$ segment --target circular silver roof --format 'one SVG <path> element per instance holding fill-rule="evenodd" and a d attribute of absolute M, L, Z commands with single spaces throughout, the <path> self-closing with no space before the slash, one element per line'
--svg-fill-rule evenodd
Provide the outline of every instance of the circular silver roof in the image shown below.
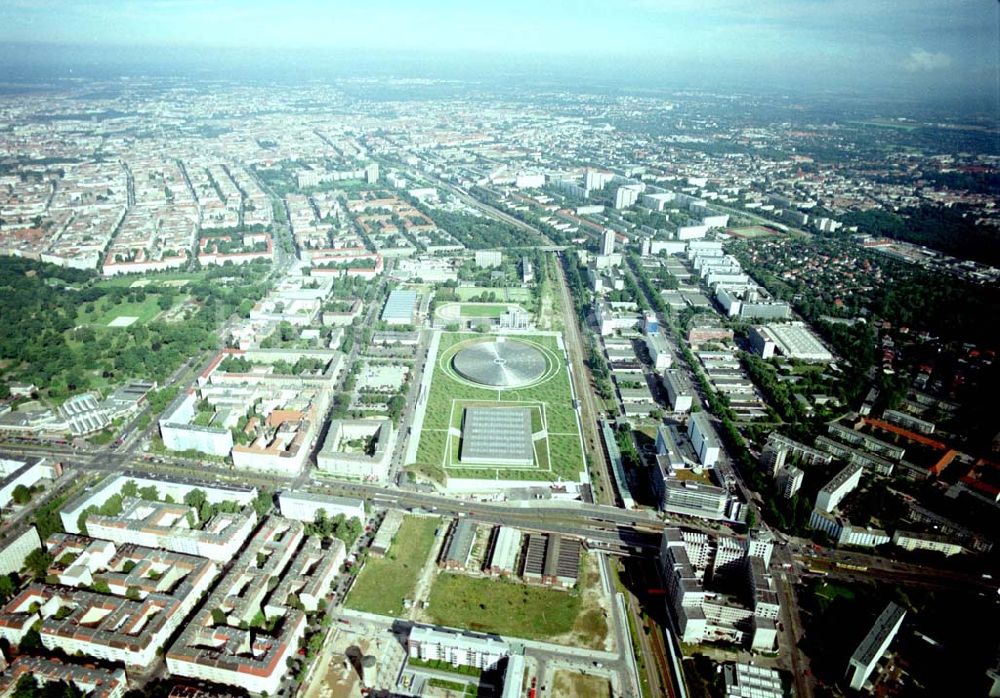
<path fill-rule="evenodd" d="M 453 367 L 457 373 L 468 380 L 485 385 L 503 388 L 517 387 L 535 382 L 543 376 L 547 368 L 545 358 L 541 351 L 532 345 L 521 341 L 499 338 L 476 343 L 457 352 L 453 359 Z"/>

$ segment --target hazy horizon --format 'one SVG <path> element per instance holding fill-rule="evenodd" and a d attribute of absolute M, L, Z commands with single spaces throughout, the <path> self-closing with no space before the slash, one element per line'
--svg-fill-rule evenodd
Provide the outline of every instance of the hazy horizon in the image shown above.
<path fill-rule="evenodd" d="M 806 90 L 878 92 L 889 98 L 925 99 L 975 97 L 996 101 L 1000 76 L 1000 3 L 977 0 L 916 0 L 903 9 L 890 0 L 768 0 L 752 5 L 725 0 L 624 0 L 536 3 L 515 0 L 493 8 L 447 0 L 413 6 L 385 0 L 358 5 L 309 1 L 283 4 L 267 1 L 202 3 L 191 0 L 112 1 L 80 4 L 46 0 L 13 0 L 0 9 L 0 75 L 7 80 L 21 80 L 33 70 L 73 73 L 99 69 L 134 74 L 155 65 L 176 71 L 242 74 L 271 65 L 298 73 L 350 67 L 428 77 L 481 69 L 584 75 L 634 85 Z"/>

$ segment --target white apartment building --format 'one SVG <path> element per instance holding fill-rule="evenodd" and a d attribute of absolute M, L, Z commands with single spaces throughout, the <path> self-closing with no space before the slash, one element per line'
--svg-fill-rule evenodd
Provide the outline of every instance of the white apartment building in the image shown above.
<path fill-rule="evenodd" d="M 947 556 L 958 554 L 964 552 L 963 546 L 950 540 L 946 536 L 930 533 L 917 533 L 897 530 L 892 537 L 892 542 L 897 546 L 909 551 L 922 550 L 941 553 Z"/>
<path fill-rule="evenodd" d="M 708 413 L 704 412 L 697 412 L 690 417 L 688 424 L 688 434 L 701 464 L 706 467 L 713 467 L 717 462 L 721 453 L 721 444 L 714 428 L 711 423 Z"/>
<path fill-rule="evenodd" d="M 860 483 L 863 467 L 858 464 L 849 464 L 835 476 L 817 493 L 816 507 L 824 512 L 833 512 L 844 497 L 856 488 Z"/>
<path fill-rule="evenodd" d="M 0 574 L 8 574 L 20 571 L 24 565 L 25 560 L 32 551 L 41 548 L 41 542 L 35 526 L 29 526 L 18 534 L 6 537 L 0 548 Z"/>
<path fill-rule="evenodd" d="M 475 253 L 475 263 L 478 268 L 496 268 L 501 266 L 502 262 L 502 253 L 498 250 L 477 250 Z"/>
<path fill-rule="evenodd" d="M 304 522 L 314 522 L 318 512 L 322 510 L 329 519 L 342 514 L 347 519 L 355 518 L 362 522 L 366 520 L 364 500 L 360 499 L 303 492 L 283 491 L 278 496 L 279 509 L 283 517 Z"/>
<path fill-rule="evenodd" d="M 448 630 L 422 626 L 414 626 L 410 631 L 408 642 L 409 656 L 415 659 L 446 662 L 455 666 L 469 666 L 481 669 L 487 669 L 512 653 L 510 646 L 498 638 L 453 630 Z"/>

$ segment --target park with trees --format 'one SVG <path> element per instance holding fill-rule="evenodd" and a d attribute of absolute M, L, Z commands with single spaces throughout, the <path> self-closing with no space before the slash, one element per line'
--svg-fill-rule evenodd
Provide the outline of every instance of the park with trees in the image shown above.
<path fill-rule="evenodd" d="M 154 318 L 128 327 L 106 327 L 85 322 L 97 304 L 137 303 L 157 293 L 158 312 L 173 306 L 179 293 L 176 287 L 155 275 L 144 277 L 147 283 L 139 289 L 100 279 L 94 273 L 60 267 L 19 258 L 5 257 L 0 260 L 0 316 L 5 317 L 5 330 L 0 336 L 0 386 L 19 381 L 39 386 L 40 396 L 57 402 L 81 391 L 105 388 L 136 377 L 162 381 L 192 356 L 218 347 L 217 326 L 234 312 L 246 310 L 267 291 L 267 263 L 246 265 L 233 277 L 231 268 L 221 267 L 194 273 L 183 287 L 192 304 L 183 322 L 168 322 Z"/>

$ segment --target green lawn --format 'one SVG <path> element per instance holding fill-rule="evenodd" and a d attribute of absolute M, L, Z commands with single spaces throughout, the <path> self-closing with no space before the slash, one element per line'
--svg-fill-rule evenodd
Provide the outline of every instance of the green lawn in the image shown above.
<path fill-rule="evenodd" d="M 578 437 L 575 435 L 568 436 L 562 435 L 550 435 L 548 438 L 549 442 L 550 458 L 553 464 L 567 463 L 576 461 L 582 459 L 580 444 Z M 559 474 L 566 478 L 567 475 L 564 469 L 559 469 Z"/>
<path fill-rule="evenodd" d="M 461 303 L 461 316 L 466 318 L 473 317 L 491 318 L 500 316 L 507 310 L 507 305 L 473 303 Z"/>
<path fill-rule="evenodd" d="M 433 622 L 444 625 L 535 640 L 552 640 L 574 632 L 577 641 L 588 647 L 601 647 L 607 633 L 607 627 L 602 611 L 596 608 L 585 609 L 581 590 L 563 591 L 510 581 L 448 573 L 440 573 L 431 588 L 428 612 Z M 585 580 L 589 584 L 597 580 Z"/>
<path fill-rule="evenodd" d="M 580 595 L 517 583 L 442 572 L 431 589 L 429 612 L 435 622 L 443 625 L 538 640 L 570 632 L 580 609 Z"/>
<path fill-rule="evenodd" d="M 429 686 L 437 688 L 441 688 L 452 691 L 457 691 L 464 694 L 466 689 L 467 684 L 466 684 L 437 678 L 433 678 L 428 681 Z"/>
<path fill-rule="evenodd" d="M 130 302 L 114 303 L 109 303 L 107 298 L 103 298 L 95 302 L 93 312 L 87 312 L 84 305 L 78 310 L 77 323 L 106 327 L 117 317 L 125 316 L 138 318 L 130 327 L 135 327 L 147 324 L 163 311 L 158 304 L 160 294 L 148 293 L 144 301 L 137 303 Z M 183 301 L 183 297 L 178 296 L 175 303 Z"/>
<path fill-rule="evenodd" d="M 856 594 L 851 588 L 834 583 L 824 582 L 815 587 L 815 594 L 819 597 L 821 606 L 825 608 L 839 597 L 849 601 L 854 600 Z"/>
<path fill-rule="evenodd" d="M 477 678 L 481 676 L 482 670 L 476 667 L 468 665 L 461 665 L 457 666 L 453 665 L 449 662 L 441 660 L 423 660 L 416 658 L 409 658 L 407 661 L 409 665 L 420 667 L 425 667 L 472 678 Z M 464 684 L 459 689 L 464 691 Z"/>
<path fill-rule="evenodd" d="M 197 426 L 205 427 L 210 426 L 215 415 L 215 411 L 200 411 L 195 414 L 195 417 L 192 423 Z"/>
<path fill-rule="evenodd" d="M 412 597 L 420 573 L 426 564 L 434 543 L 434 533 L 440 522 L 439 518 L 415 517 L 411 516 L 405 518 L 385 558 L 369 557 L 344 604 L 349 608 L 361 611 L 397 617 L 403 613 L 403 600 Z"/>
<path fill-rule="evenodd" d="M 430 431 L 425 427 L 421 432 L 416 459 L 418 463 L 440 467 L 442 463 L 447 435 L 445 431 Z"/>
<path fill-rule="evenodd" d="M 545 417 L 549 433 L 551 456 L 545 470 L 490 468 L 448 468 L 447 474 L 453 477 L 518 479 L 547 481 L 562 480 L 577 480 L 584 466 L 575 411 L 572 406 L 569 379 L 555 336 L 517 336 L 518 340 L 537 345 L 546 351 L 547 360 L 555 363 L 550 365 L 549 377 L 538 384 L 524 389 L 502 391 L 470 385 L 455 379 L 440 368 L 448 365 L 460 343 L 484 339 L 481 335 L 469 333 L 444 333 L 441 337 L 416 458 L 416 467 L 427 475 L 445 463 L 447 428 L 460 426 L 461 412 L 458 406 L 452 411 L 456 400 L 467 405 L 474 403 L 496 404 L 500 402 L 521 403 L 544 403 Z M 453 452 L 458 447 L 453 438 Z"/>
<path fill-rule="evenodd" d="M 88 437 L 88 441 L 96 445 L 101 446 L 108 444 L 115 439 L 115 432 L 110 429 L 105 429 Z"/>

